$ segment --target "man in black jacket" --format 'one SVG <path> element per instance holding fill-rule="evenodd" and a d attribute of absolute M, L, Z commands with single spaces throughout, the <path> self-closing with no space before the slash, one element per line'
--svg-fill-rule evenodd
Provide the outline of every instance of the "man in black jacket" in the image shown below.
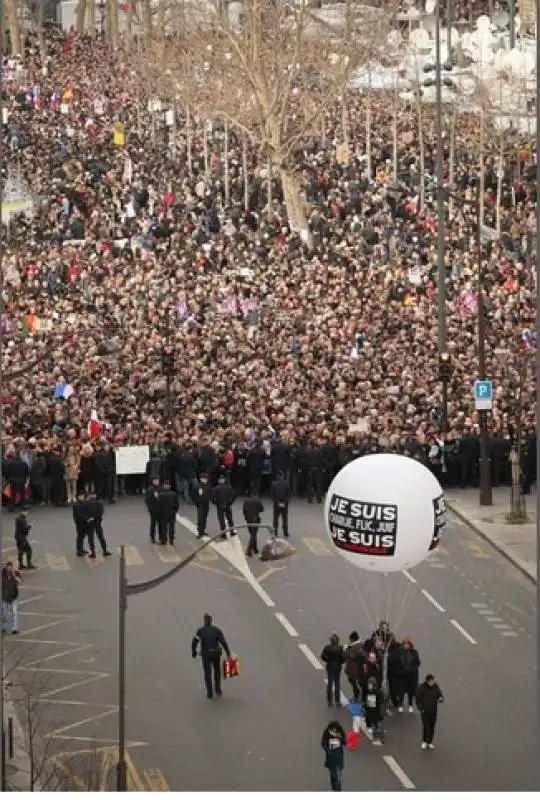
<path fill-rule="evenodd" d="M 29 475 L 29 468 L 26 462 L 17 456 L 14 451 L 9 451 L 4 461 L 2 466 L 4 481 L 10 491 L 9 498 L 9 510 L 12 511 L 23 504 L 26 485 Z"/>
<path fill-rule="evenodd" d="M 149 531 L 150 541 L 154 544 L 156 535 L 156 531 L 158 531 L 159 525 L 160 497 L 160 482 L 158 478 L 154 478 L 146 491 L 145 498 L 145 502 L 150 518 L 150 527 Z"/>
<path fill-rule="evenodd" d="M 243 513 L 247 526 L 248 524 L 249 540 L 246 555 L 250 557 L 255 554 L 258 554 L 258 547 L 257 536 L 260 523 L 260 516 L 264 511 L 264 507 L 259 496 L 254 495 L 247 498 L 243 504 Z"/>
<path fill-rule="evenodd" d="M 109 444 L 101 444 L 94 456 L 96 495 L 102 500 L 107 500 L 113 504 L 114 501 L 115 456 Z"/>
<path fill-rule="evenodd" d="M 434 749 L 433 741 L 438 713 L 438 706 L 444 699 L 443 694 L 434 677 L 432 674 L 428 674 L 423 683 L 419 686 L 416 697 L 417 708 L 420 712 L 422 721 L 422 740 L 421 749 Z"/>
<path fill-rule="evenodd" d="M 275 535 L 278 535 L 279 520 L 281 518 L 284 537 L 289 538 L 288 521 L 288 514 L 290 495 L 290 486 L 283 473 L 279 473 L 277 478 L 271 485 L 271 495 L 273 503 L 273 526 Z"/>
<path fill-rule="evenodd" d="M 65 504 L 66 500 L 66 486 L 64 477 L 65 473 L 65 466 L 59 449 L 55 449 L 47 456 L 48 468 L 48 473 L 50 484 L 50 500 L 53 505 L 57 507 Z"/>
<path fill-rule="evenodd" d="M 218 485 L 214 487 L 211 491 L 210 497 L 216 508 L 219 526 L 222 533 L 222 538 L 227 539 L 227 529 L 231 536 L 237 535 L 234 529 L 234 522 L 232 514 L 232 505 L 235 499 L 235 493 L 231 486 L 226 482 L 225 476 L 220 475 L 218 479 Z"/>
<path fill-rule="evenodd" d="M 175 531 L 176 517 L 179 507 L 179 498 L 177 493 L 172 489 L 170 484 L 166 482 L 158 492 L 159 539 L 159 543 L 163 545 L 169 543 L 170 545 L 174 544 L 175 538 Z"/>
<path fill-rule="evenodd" d="M 322 453 L 320 447 L 314 442 L 310 442 L 306 452 L 307 479 L 306 490 L 306 498 L 310 504 L 313 500 L 314 493 L 318 504 L 322 503 L 322 498 L 324 491 L 324 462 Z"/>
<path fill-rule="evenodd" d="M 175 458 L 175 473 L 176 491 L 183 494 L 184 499 L 187 504 L 192 504 L 192 494 L 196 486 L 196 482 L 198 463 L 196 453 L 191 444 L 188 444 L 185 449 L 177 451 Z"/>
<path fill-rule="evenodd" d="M 73 505 L 73 519 L 76 531 L 76 555 L 79 557 L 83 557 L 89 552 L 84 549 L 85 540 L 87 536 L 86 514 L 85 501 L 85 496 L 84 492 L 79 492 L 77 496 L 77 500 Z"/>
<path fill-rule="evenodd" d="M 104 513 L 103 503 L 97 498 L 95 494 L 91 494 L 84 504 L 85 520 L 90 550 L 90 558 L 96 558 L 95 543 L 95 535 L 97 538 L 104 557 L 110 556 L 111 552 L 107 548 L 107 544 L 104 536 L 102 524 Z"/>
<path fill-rule="evenodd" d="M 18 555 L 19 569 L 36 569 L 32 563 L 32 548 L 29 542 L 29 534 L 32 527 L 28 520 L 27 511 L 22 511 L 16 520 L 15 527 L 15 539 Z M 26 567 L 24 564 L 24 558 L 26 555 Z"/>
<path fill-rule="evenodd" d="M 210 498 L 211 492 L 207 473 L 202 473 L 197 487 L 192 489 L 192 498 L 196 505 L 197 509 L 197 538 L 203 538 L 206 534 L 206 528 L 210 505 Z"/>
<path fill-rule="evenodd" d="M 215 693 L 219 698 L 222 694 L 221 687 L 221 657 L 223 649 L 230 658 L 231 652 L 222 630 L 214 625 L 210 614 L 203 614 L 204 625 L 198 629 L 192 641 L 192 657 L 196 659 L 198 646 L 200 645 L 205 683 L 208 699 L 212 699 L 215 685 Z M 212 681 L 212 672 L 214 680 L 214 687 Z"/>

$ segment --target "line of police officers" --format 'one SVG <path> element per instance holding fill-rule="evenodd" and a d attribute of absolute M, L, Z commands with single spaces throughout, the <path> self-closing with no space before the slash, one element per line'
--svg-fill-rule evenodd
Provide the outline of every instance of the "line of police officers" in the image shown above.
<path fill-rule="evenodd" d="M 190 498 L 197 508 L 197 538 L 202 538 L 207 535 L 207 526 L 211 505 L 215 507 L 219 529 L 223 538 L 236 535 L 232 506 L 238 495 L 227 480 L 226 474 L 220 472 L 215 485 L 211 485 L 208 474 L 204 473 L 190 485 Z M 146 504 L 150 519 L 150 541 L 155 542 L 157 531 L 159 544 L 174 544 L 176 516 L 179 508 L 179 497 L 167 481 L 161 485 L 158 478 L 154 478 L 146 493 Z M 280 473 L 269 489 L 273 505 L 273 526 L 276 536 L 281 522 L 282 532 L 285 537 L 289 537 L 289 503 L 291 495 L 290 486 L 284 474 Z M 249 533 L 249 542 L 246 553 L 249 557 L 259 552 L 257 537 L 264 507 L 258 494 L 252 493 L 243 502 L 243 514 Z"/>
<path fill-rule="evenodd" d="M 73 516 L 76 532 L 76 555 L 81 558 L 88 554 L 90 558 L 96 558 L 96 537 L 104 557 L 110 556 L 103 530 L 104 507 L 102 501 L 93 493 L 78 492 L 77 499 L 73 506 Z M 84 548 L 87 541 L 89 551 Z"/>

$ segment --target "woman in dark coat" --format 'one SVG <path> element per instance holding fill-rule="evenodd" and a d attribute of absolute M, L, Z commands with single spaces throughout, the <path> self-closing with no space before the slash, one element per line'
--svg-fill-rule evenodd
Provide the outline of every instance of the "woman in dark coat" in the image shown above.
<path fill-rule="evenodd" d="M 92 445 L 88 443 L 82 446 L 80 457 L 80 462 L 78 483 L 77 490 L 79 491 L 88 492 L 92 490 L 95 478 L 94 453 Z"/>
<path fill-rule="evenodd" d="M 397 663 L 399 690 L 398 712 L 403 714 L 406 697 L 407 699 L 410 713 L 413 713 L 414 709 L 413 703 L 415 699 L 419 681 L 419 669 L 421 662 L 418 652 L 410 638 L 405 638 L 399 650 L 399 657 Z"/>
<path fill-rule="evenodd" d="M 346 732 L 339 722 L 333 720 L 325 729 L 322 734 L 321 745 L 325 753 L 325 760 L 324 764 L 325 768 L 329 770 L 330 776 L 330 782 L 332 791 L 342 791 L 342 775 L 344 767 L 344 757 L 346 741 Z"/>

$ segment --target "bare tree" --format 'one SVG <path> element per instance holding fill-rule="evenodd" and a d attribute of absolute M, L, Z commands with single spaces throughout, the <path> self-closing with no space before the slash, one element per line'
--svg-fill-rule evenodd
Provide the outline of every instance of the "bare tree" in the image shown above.
<path fill-rule="evenodd" d="M 167 36 L 162 31 L 146 49 L 146 64 L 150 62 L 162 88 L 166 85 L 165 75 L 191 99 L 188 105 L 206 119 L 218 120 L 258 145 L 262 164 L 269 164 L 279 174 L 291 229 L 307 238 L 308 228 L 298 172 L 300 156 L 312 137 L 318 137 L 322 118 L 343 96 L 352 74 L 360 67 L 373 61 L 383 47 L 394 6 L 385 0 L 374 10 L 347 0 L 340 6 L 341 12 L 331 19 L 312 9 L 307 0 L 288 3 L 271 0 L 246 0 L 234 14 L 222 0 L 193 0 L 178 4 L 171 12 L 175 35 Z"/>

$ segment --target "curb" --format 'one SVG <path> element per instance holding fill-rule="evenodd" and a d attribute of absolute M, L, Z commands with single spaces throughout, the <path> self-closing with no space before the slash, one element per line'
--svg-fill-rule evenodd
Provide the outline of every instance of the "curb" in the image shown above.
<path fill-rule="evenodd" d="M 533 573 L 528 563 L 519 557 L 513 554 L 509 548 L 493 540 L 487 533 L 468 518 L 465 513 L 459 511 L 452 502 L 447 501 L 447 506 L 450 511 L 455 516 L 477 535 L 492 546 L 495 550 L 507 560 L 527 578 L 531 582 L 536 586 L 538 583 L 537 574 Z"/>

